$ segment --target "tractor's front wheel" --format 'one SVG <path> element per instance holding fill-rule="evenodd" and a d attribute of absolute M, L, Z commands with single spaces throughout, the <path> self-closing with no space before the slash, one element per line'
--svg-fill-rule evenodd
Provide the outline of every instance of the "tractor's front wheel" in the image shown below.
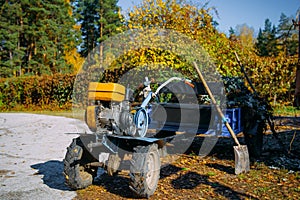
<path fill-rule="evenodd" d="M 158 182 L 160 175 L 160 165 L 161 167 L 160 157 L 157 144 L 153 144 L 146 146 L 138 146 L 134 148 L 134 152 L 132 157 L 130 169 L 130 188 L 136 195 L 140 197 L 144 197 L 148 198 L 155 192 Z"/>
<path fill-rule="evenodd" d="M 82 142 L 79 137 L 75 138 L 67 149 L 67 152 L 63 161 L 64 163 L 64 176 L 65 174 L 66 183 L 69 187 L 76 190 L 79 189 L 85 188 L 92 184 L 93 182 L 93 178 L 96 176 L 97 172 L 97 168 L 95 168 L 87 167 L 86 164 L 91 162 L 94 160 L 87 150 L 85 148 Z"/>

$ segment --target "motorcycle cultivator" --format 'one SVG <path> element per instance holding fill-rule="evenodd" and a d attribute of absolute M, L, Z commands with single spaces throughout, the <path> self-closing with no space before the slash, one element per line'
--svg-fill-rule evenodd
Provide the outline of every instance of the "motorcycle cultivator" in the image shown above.
<path fill-rule="evenodd" d="M 86 110 L 85 119 L 87 125 L 93 133 L 91 134 L 83 134 L 73 140 L 67 150 L 64 161 L 64 174 L 66 179 L 66 183 L 73 189 L 82 189 L 92 184 L 95 177 L 96 177 L 98 168 L 101 167 L 111 176 L 116 175 L 119 171 L 124 169 L 129 170 L 130 180 L 129 187 L 138 197 L 149 197 L 155 192 L 160 174 L 161 163 L 160 158 L 166 156 L 167 153 L 165 145 L 173 136 L 165 135 L 160 135 L 160 138 L 148 133 L 149 124 L 151 120 L 149 113 L 151 109 L 150 101 L 156 99 L 161 89 L 165 87 L 173 81 L 178 81 L 183 82 L 193 88 L 190 80 L 174 77 L 168 80 L 159 86 L 155 92 L 152 92 L 148 78 L 144 83 L 144 88 L 141 94 L 145 98 L 138 107 L 132 107 L 130 99 L 130 90 L 120 84 L 114 83 L 100 83 L 92 82 L 89 84 L 88 99 L 90 103 Z M 124 164 L 128 159 L 130 164 Z"/>

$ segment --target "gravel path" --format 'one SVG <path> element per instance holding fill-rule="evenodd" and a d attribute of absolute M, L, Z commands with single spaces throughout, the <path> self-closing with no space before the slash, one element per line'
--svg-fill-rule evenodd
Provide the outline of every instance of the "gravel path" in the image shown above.
<path fill-rule="evenodd" d="M 75 197 L 76 193 L 70 190 L 64 183 L 64 178 L 62 174 L 63 170 L 63 160 L 66 150 L 73 138 L 77 137 L 77 133 L 83 133 L 88 130 L 84 123 L 78 120 L 61 117 L 27 114 L 0 113 L 0 185 L 0 199 L 51 199 L 71 199 Z"/>

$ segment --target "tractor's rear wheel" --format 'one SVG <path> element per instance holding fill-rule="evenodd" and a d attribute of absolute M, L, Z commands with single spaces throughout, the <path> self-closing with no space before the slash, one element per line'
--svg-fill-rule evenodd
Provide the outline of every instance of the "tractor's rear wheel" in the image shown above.
<path fill-rule="evenodd" d="M 92 168 L 91 167 L 87 168 L 86 164 L 94 161 L 95 160 L 89 153 L 85 148 L 82 142 L 79 137 L 75 138 L 67 149 L 67 152 L 63 161 L 64 163 L 64 173 L 66 181 L 66 184 L 71 188 L 76 190 L 79 189 L 85 188 L 92 184 L 93 183 L 93 179 L 96 175 L 97 173 L 97 169 L 96 167 Z"/>
<path fill-rule="evenodd" d="M 140 197 L 144 197 L 148 198 L 155 192 L 158 182 L 160 175 L 160 165 L 161 167 L 160 157 L 157 144 L 153 144 L 146 146 L 138 146 L 134 148 L 134 152 L 132 157 L 130 169 L 130 188 L 136 195 Z"/>
<path fill-rule="evenodd" d="M 262 153 L 263 147 L 263 137 L 264 123 L 256 123 L 253 129 L 254 130 L 256 131 L 250 131 L 255 133 L 254 134 L 245 132 L 245 141 L 248 147 L 249 153 L 251 158 L 258 159 L 259 159 Z"/>

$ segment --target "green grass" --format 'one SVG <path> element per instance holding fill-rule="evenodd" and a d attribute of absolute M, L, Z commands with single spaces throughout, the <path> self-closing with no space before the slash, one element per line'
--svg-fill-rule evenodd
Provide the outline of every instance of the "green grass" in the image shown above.
<path fill-rule="evenodd" d="M 81 120 L 84 119 L 84 112 L 74 112 L 71 110 L 52 111 L 44 110 L 46 111 L 31 111 L 33 110 L 26 111 L 22 110 L 20 111 L 7 111 L 10 112 L 19 112 L 36 114 L 40 114 L 56 116 L 61 116 L 70 118 L 81 119 Z M 300 117 L 300 109 L 297 109 L 292 106 L 286 106 L 282 105 L 284 106 L 276 106 L 274 109 L 274 116 L 285 116 Z"/>
<path fill-rule="evenodd" d="M 207 176 L 215 176 L 217 174 L 214 172 L 209 172 L 208 171 Z"/>
<path fill-rule="evenodd" d="M 260 196 L 262 196 L 270 190 L 270 187 L 260 187 L 262 188 L 258 188 L 254 190 L 254 193 Z"/>
<path fill-rule="evenodd" d="M 300 172 L 296 172 L 296 179 L 299 179 L 300 181 Z"/>
<path fill-rule="evenodd" d="M 300 110 L 299 110 L 292 106 L 286 106 L 282 105 L 284 106 L 276 106 L 274 109 L 274 116 L 294 116 L 292 117 L 298 116 L 296 117 L 300 116 Z"/>
<path fill-rule="evenodd" d="M 78 119 L 83 120 L 84 118 L 84 112 L 74 112 L 70 110 L 71 111 L 50 111 L 44 110 L 46 111 L 18 111 L 20 112 L 16 111 L 9 111 L 9 113 L 25 113 L 38 114 L 45 115 L 56 116 L 60 116 L 70 118 Z"/>

